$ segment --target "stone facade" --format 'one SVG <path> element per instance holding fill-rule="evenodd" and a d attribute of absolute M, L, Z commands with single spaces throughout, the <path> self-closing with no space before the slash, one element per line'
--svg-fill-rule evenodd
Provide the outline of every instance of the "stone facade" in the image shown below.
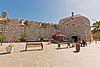
<path fill-rule="evenodd" d="M 51 35 L 57 33 L 61 33 L 65 34 L 67 38 L 69 38 L 72 42 L 72 38 L 75 38 L 77 40 L 83 39 L 89 41 L 91 40 L 91 34 L 90 25 L 90 21 L 85 17 L 80 15 L 77 15 L 73 16 L 73 18 L 69 17 L 62 19 L 59 21 L 59 24 L 55 24 L 45 23 L 33 21 L 26 21 L 25 20 L 26 24 L 30 24 L 29 26 L 25 25 L 24 26 L 22 21 L 24 20 L 15 19 L 5 18 L 0 18 L 0 30 L 1 34 L 3 31 L 4 37 L 4 42 L 19 42 L 19 41 L 21 37 L 21 35 L 25 34 L 27 36 L 27 40 L 30 41 L 35 41 L 39 40 L 39 37 L 43 37 L 45 39 L 51 38 Z"/>
<path fill-rule="evenodd" d="M 90 26 L 90 22 L 89 19 L 83 16 L 79 15 L 75 15 L 72 17 L 68 17 L 60 20 L 59 23 L 61 32 L 66 35 L 66 37 L 70 39 L 71 41 L 75 40 L 76 41 L 83 40 L 87 41 L 91 41 L 92 39 Z"/>
<path fill-rule="evenodd" d="M 3 31 L 4 38 L 4 42 L 19 42 L 19 41 L 21 37 L 21 35 L 25 34 L 27 38 L 27 41 L 35 41 L 39 40 L 39 37 L 44 37 L 42 38 L 47 39 L 51 37 L 51 34 L 54 34 L 56 30 L 54 26 L 54 24 L 46 23 L 32 21 L 28 21 L 26 22 L 32 25 L 29 26 L 25 25 L 24 26 L 22 22 L 23 20 L 14 19 L 6 18 L 0 18 L 0 32 L 2 33 Z"/>

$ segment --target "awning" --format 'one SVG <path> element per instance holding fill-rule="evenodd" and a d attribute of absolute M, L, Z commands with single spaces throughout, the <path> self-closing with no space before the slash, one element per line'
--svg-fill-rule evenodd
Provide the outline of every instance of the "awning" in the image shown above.
<path fill-rule="evenodd" d="M 54 34 L 51 36 L 66 36 L 63 34 Z"/>

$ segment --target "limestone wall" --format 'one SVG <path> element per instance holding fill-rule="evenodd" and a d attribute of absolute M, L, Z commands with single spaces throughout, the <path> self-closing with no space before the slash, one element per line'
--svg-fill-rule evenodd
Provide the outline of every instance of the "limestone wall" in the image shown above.
<path fill-rule="evenodd" d="M 40 22 L 28 21 L 28 23 L 31 23 L 31 26 L 26 26 L 26 27 L 21 25 L 23 24 L 19 22 L 21 22 L 21 20 L 15 19 L 9 19 L 9 21 L 7 20 L 5 25 L 3 24 L 0 24 L 0 29 L 2 29 L 2 25 L 3 25 L 3 31 L 5 32 L 3 32 L 5 40 L 4 38 L 4 42 L 19 42 L 19 41 L 21 37 L 21 35 L 25 34 L 27 37 L 27 41 L 35 41 L 39 40 L 39 38 L 40 36 L 44 38 L 45 39 L 46 39 L 50 38 L 52 34 L 57 33 L 54 31 L 56 31 L 54 27 L 48 23 L 44 23 L 42 24 L 44 25 L 40 26 L 42 22 Z M 2 32 L 1 30 L 0 32 Z"/>
<path fill-rule="evenodd" d="M 25 34 L 27 37 L 27 41 L 35 41 L 39 40 L 39 38 L 40 36 L 44 38 L 45 39 L 51 38 L 51 35 L 57 33 L 61 33 L 65 34 L 68 39 L 69 37 L 71 41 L 72 39 L 71 40 L 72 36 L 78 36 L 79 39 L 83 39 L 89 41 L 91 40 L 91 33 L 90 26 L 90 22 L 86 17 L 80 16 L 74 16 L 73 20 L 72 18 L 71 20 L 70 17 L 62 19 L 59 21 L 59 24 L 53 24 L 41 22 L 33 21 L 26 21 L 32 25 L 28 26 L 23 26 L 21 22 L 23 20 L 14 19 L 6 18 L 6 24 L 3 24 L 3 32 L 5 38 L 4 42 L 19 42 L 19 40 L 21 37 L 21 35 Z M 1 30 L 2 28 L 2 24 L 0 24 L 0 32 L 2 32 Z"/>

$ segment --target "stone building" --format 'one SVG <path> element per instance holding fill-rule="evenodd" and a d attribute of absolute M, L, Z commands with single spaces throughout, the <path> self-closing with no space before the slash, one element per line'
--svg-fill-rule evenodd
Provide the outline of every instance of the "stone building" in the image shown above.
<path fill-rule="evenodd" d="M 59 24 L 46 23 L 42 22 L 32 21 L 22 20 L 16 19 L 6 18 L 2 18 L 1 16 L 0 21 L 0 33 L 3 33 L 4 37 L 4 42 L 19 42 L 21 37 L 21 35 L 24 35 L 22 34 L 26 35 L 27 38 L 25 39 L 28 41 L 38 41 L 39 39 L 39 37 L 43 37 L 45 39 L 51 38 L 51 35 L 57 33 L 62 33 L 66 35 L 66 37 L 70 39 L 70 41 L 74 41 L 72 40 L 77 41 L 82 39 L 84 40 L 91 41 L 92 38 L 91 33 L 90 27 L 90 23 L 89 19 L 83 16 L 79 15 L 74 15 L 74 16 L 61 19 L 59 22 Z"/>
<path fill-rule="evenodd" d="M 69 40 L 73 42 L 74 41 L 84 40 L 87 41 L 91 41 L 92 39 L 90 26 L 90 22 L 89 19 L 83 16 L 78 14 L 79 15 L 74 15 L 70 17 L 64 18 L 59 21 L 60 29 L 62 33 L 66 35 L 67 38 L 69 38 Z"/>

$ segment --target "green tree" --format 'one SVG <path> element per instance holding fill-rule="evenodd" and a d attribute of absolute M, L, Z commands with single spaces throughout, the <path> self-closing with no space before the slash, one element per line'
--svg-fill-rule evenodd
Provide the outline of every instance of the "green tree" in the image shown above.
<path fill-rule="evenodd" d="M 92 25 L 93 29 L 92 31 L 93 33 L 100 32 L 100 21 L 95 21 L 97 22 L 93 23 L 93 27 Z"/>
<path fill-rule="evenodd" d="M 24 33 L 23 35 L 19 35 L 21 36 L 20 41 L 22 42 L 26 42 L 26 35 Z"/>
<path fill-rule="evenodd" d="M 2 34 L 0 34 L 0 42 L 4 40 L 4 35 Z"/>

